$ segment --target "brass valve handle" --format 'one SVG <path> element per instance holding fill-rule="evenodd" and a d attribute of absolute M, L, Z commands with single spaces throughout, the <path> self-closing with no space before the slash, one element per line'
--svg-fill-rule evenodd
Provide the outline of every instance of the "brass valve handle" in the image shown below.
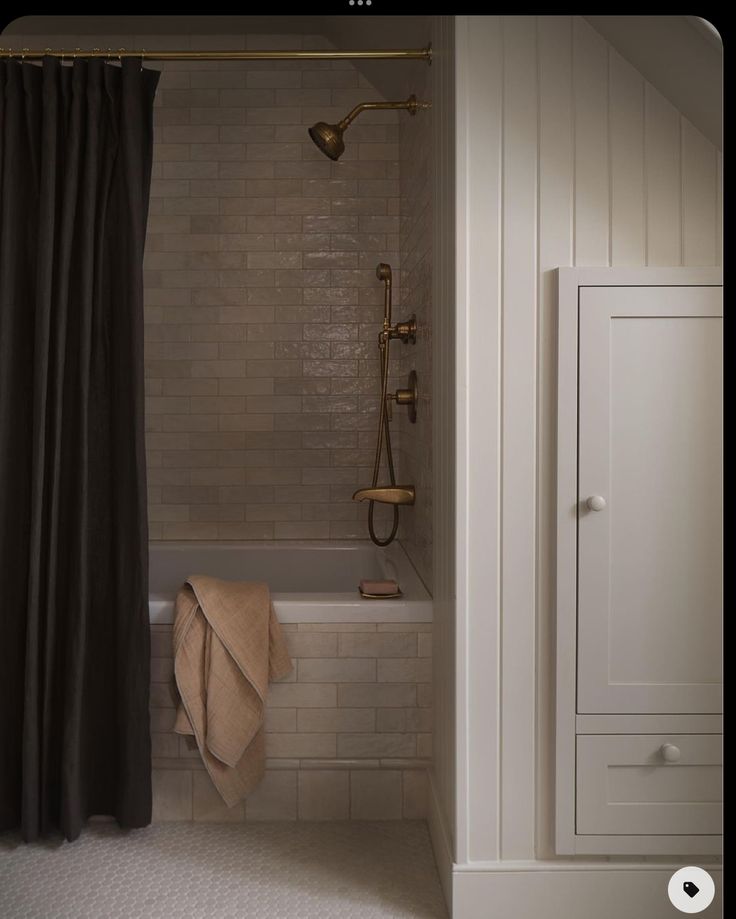
<path fill-rule="evenodd" d="M 416 423 L 417 415 L 418 391 L 418 383 L 416 371 L 412 370 L 409 375 L 408 387 L 398 389 L 393 393 L 388 393 L 386 397 L 386 407 L 390 414 L 391 408 L 391 403 L 395 401 L 397 405 L 403 405 L 407 406 L 410 423 Z"/>
<path fill-rule="evenodd" d="M 399 339 L 404 343 L 416 344 L 417 326 L 416 315 L 412 314 L 408 320 L 403 322 L 398 322 L 394 325 L 389 327 L 387 332 L 390 338 L 395 339 Z"/>

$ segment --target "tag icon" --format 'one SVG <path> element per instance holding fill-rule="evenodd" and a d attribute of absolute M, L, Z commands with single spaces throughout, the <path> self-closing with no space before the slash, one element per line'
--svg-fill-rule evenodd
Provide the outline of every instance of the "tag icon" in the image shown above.
<path fill-rule="evenodd" d="M 692 914 L 703 912 L 712 902 L 715 895 L 715 885 L 712 877 L 703 869 L 696 866 L 690 866 L 679 869 L 671 877 L 668 884 L 668 895 L 671 902 L 680 912 Z"/>

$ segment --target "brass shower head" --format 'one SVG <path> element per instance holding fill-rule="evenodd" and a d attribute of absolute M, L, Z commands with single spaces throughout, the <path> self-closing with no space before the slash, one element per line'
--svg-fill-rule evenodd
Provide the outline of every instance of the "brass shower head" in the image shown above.
<path fill-rule="evenodd" d="M 344 118 L 336 124 L 330 124 L 323 122 L 318 122 L 309 129 L 309 135 L 317 147 L 332 160 L 337 161 L 345 149 L 343 138 L 344 131 L 362 111 L 371 110 L 407 110 L 410 115 L 415 115 L 418 109 L 424 109 L 429 108 L 431 104 L 427 102 L 419 102 L 413 94 L 406 101 L 398 102 L 386 102 L 364 103 L 358 105 Z"/>
<path fill-rule="evenodd" d="M 316 146 L 327 156 L 334 161 L 338 160 L 346 148 L 343 141 L 343 130 L 342 123 L 331 125 L 324 122 L 318 122 L 309 129 L 309 134 Z"/>

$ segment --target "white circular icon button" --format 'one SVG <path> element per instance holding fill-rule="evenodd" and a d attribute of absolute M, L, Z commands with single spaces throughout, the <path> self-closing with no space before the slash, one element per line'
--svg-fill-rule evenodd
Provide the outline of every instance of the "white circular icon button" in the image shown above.
<path fill-rule="evenodd" d="M 707 908 L 714 899 L 715 887 L 713 879 L 706 871 L 698 867 L 691 866 L 681 868 L 672 875 L 668 884 L 668 895 L 671 902 L 678 910 L 684 913 L 698 913 Z"/>

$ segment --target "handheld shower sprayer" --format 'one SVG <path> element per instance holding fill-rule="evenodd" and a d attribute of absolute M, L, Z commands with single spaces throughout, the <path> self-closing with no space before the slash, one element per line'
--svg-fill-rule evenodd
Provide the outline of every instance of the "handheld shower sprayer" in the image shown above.
<path fill-rule="evenodd" d="M 409 389 L 399 389 L 393 394 L 388 394 L 389 358 L 390 341 L 398 337 L 404 344 L 416 342 L 416 318 L 413 314 L 408 321 L 392 324 L 392 269 L 388 263 L 379 263 L 376 269 L 376 278 L 384 283 L 384 314 L 382 328 L 378 336 L 381 379 L 381 395 L 376 447 L 371 487 L 359 489 L 353 494 L 353 501 L 369 500 L 368 525 L 370 538 L 377 546 L 386 546 L 392 542 L 398 530 L 400 504 L 413 504 L 415 500 L 415 489 L 413 485 L 397 485 L 396 481 L 389 425 L 390 421 L 389 402 L 394 399 L 399 405 L 407 405 L 412 423 L 416 420 L 416 403 L 417 399 L 416 374 L 412 371 Z M 389 535 L 383 540 L 376 535 L 374 524 L 374 508 L 376 502 L 391 505 L 393 509 L 393 523 Z M 377 486 L 384 438 L 386 446 L 386 456 L 390 484 L 386 486 Z"/>
<path fill-rule="evenodd" d="M 392 271 L 391 266 L 387 263 L 379 263 L 376 268 L 376 276 L 378 280 L 386 282 L 389 287 L 392 280 Z"/>

